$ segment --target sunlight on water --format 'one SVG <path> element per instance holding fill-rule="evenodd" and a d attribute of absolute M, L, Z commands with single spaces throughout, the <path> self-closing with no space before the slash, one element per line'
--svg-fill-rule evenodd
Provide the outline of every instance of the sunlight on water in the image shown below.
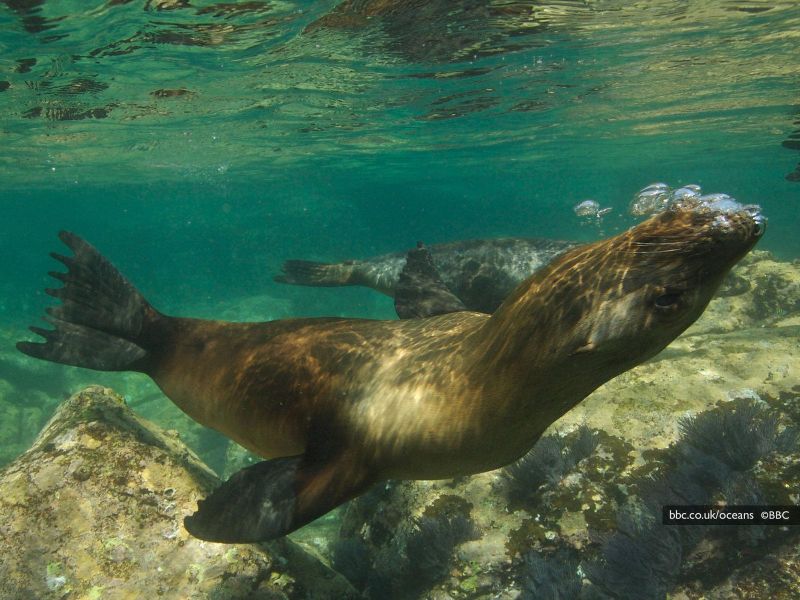
<path fill-rule="evenodd" d="M 613 140 L 621 145 L 648 143 L 661 160 L 705 139 L 719 148 L 755 149 L 779 142 L 792 131 L 787 116 L 797 99 L 795 85 L 800 69 L 796 51 L 800 12 L 793 2 L 651 2 L 645 6 L 619 2 L 561 2 L 541 5 L 518 2 L 469 3 L 454 11 L 447 2 L 239 3 L 184 2 L 176 1 L 79 3 L 67 2 L 7 2 L 2 18 L 4 142 L 1 158 L 8 185 L 61 185 L 77 180 L 185 179 L 263 173 L 266 166 L 281 168 L 306 164 L 364 166 L 377 153 L 486 151 L 498 160 L 563 157 L 577 161 L 572 144 Z"/>

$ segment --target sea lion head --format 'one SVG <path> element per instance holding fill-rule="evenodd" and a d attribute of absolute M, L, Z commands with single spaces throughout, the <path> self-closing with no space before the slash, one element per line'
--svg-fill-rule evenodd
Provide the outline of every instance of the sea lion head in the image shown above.
<path fill-rule="evenodd" d="M 726 196 L 716 195 L 682 201 L 620 235 L 578 250 L 563 263 L 552 291 L 564 300 L 564 311 L 571 314 L 572 330 L 564 337 L 574 344 L 573 354 L 589 353 L 596 355 L 602 362 L 628 356 L 640 362 L 660 351 L 700 316 L 730 269 L 749 251 L 764 233 L 766 222 L 757 205 L 743 206 Z"/>
<path fill-rule="evenodd" d="M 676 201 L 661 213 L 612 238 L 576 248 L 555 261 L 510 296 L 495 315 L 501 330 L 496 337 L 514 341 L 496 343 L 490 351 L 499 357 L 526 353 L 534 359 L 533 367 L 552 373 L 553 369 L 560 371 L 564 379 L 578 379 L 579 387 L 591 389 L 658 353 L 700 316 L 731 267 L 747 253 L 764 233 L 765 220 L 757 206 L 743 206 L 723 194 Z M 515 332 L 530 331 L 525 337 Z"/>

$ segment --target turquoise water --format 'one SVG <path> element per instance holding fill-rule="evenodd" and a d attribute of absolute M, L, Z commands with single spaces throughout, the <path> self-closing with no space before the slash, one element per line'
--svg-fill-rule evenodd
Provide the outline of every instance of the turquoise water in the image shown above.
<path fill-rule="evenodd" d="M 797 227 L 798 183 L 785 179 L 797 166 L 798 93 L 800 9 L 795 2 L 655 2 L 634 6 L 621 2 L 469 3 L 357 2 L 336 7 L 334 2 L 216 4 L 208 2 L 31 2 L 0 3 L 2 142 L 0 149 L 3 213 L 0 236 L 5 263 L 2 290 L 3 321 L 27 322 L 39 312 L 30 302 L 31 291 L 40 288 L 56 230 L 67 227 L 94 241 L 162 307 L 173 310 L 263 292 L 290 299 L 297 313 L 391 314 L 391 307 L 373 307 L 370 293 L 318 293 L 277 287 L 270 278 L 285 257 L 346 258 L 402 249 L 415 242 L 509 235 L 590 239 L 631 224 L 624 211 L 634 192 L 652 181 L 699 184 L 763 206 L 772 223 L 762 246 L 787 259 L 800 255 Z M 615 209 L 602 231 L 577 226 L 571 206 L 589 197 Z"/>
<path fill-rule="evenodd" d="M 770 223 L 760 247 L 785 260 L 800 259 L 800 9 L 798 2 L 748 0 L 629 3 L 615 0 L 582 2 L 440 1 L 267 2 L 6 0 L 0 3 L 0 253 L 3 257 L 0 284 L 0 377 L 7 382 L 3 419 L 21 432 L 2 459 L 24 450 L 60 397 L 93 380 L 118 387 L 136 403 L 156 392 L 138 379 L 31 364 L 16 353 L 12 345 L 41 314 L 53 262 L 46 253 L 61 250 L 55 232 L 67 228 L 86 238 L 112 260 L 160 310 L 177 314 L 247 320 L 309 315 L 394 317 L 391 301 L 369 290 L 294 288 L 271 281 L 287 258 L 332 261 L 402 250 L 421 240 L 431 243 L 475 237 L 522 236 L 591 240 L 623 230 L 635 222 L 626 209 L 636 191 L 649 183 L 700 184 L 706 192 L 726 192 L 744 203 L 760 203 Z M 582 224 L 572 206 L 589 198 L 614 209 L 600 224 Z M 174 425 L 180 417 L 148 402 L 145 409 Z"/>

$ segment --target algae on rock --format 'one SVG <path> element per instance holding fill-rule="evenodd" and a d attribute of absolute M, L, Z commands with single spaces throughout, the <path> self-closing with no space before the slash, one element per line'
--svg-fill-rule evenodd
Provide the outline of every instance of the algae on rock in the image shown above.
<path fill-rule="evenodd" d="M 286 539 L 269 545 L 228 545 L 205 542 L 191 537 L 182 526 L 183 517 L 196 509 L 196 502 L 216 486 L 216 476 L 175 436 L 136 416 L 112 390 L 94 386 L 72 396 L 56 412 L 30 449 L 0 473 L 0 599 L 81 598 L 294 598 L 353 598 L 353 590 L 343 579 Z"/>

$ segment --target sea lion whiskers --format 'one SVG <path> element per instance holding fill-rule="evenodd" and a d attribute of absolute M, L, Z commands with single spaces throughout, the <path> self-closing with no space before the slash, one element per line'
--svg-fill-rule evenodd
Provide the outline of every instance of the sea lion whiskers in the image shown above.
<path fill-rule="evenodd" d="M 636 248 L 632 249 L 632 253 L 643 256 L 648 255 L 665 255 L 670 254 L 679 255 L 691 251 L 687 249 L 685 245 L 673 248 L 666 248 L 662 247 L 647 249 L 642 249 Z M 695 253 L 699 256 L 703 251 L 698 250 L 692 253 Z"/>
<path fill-rule="evenodd" d="M 631 246 L 654 246 L 658 247 L 675 245 L 678 246 L 682 246 L 686 244 L 685 239 L 680 241 L 673 241 L 645 242 L 633 242 Z"/>
<path fill-rule="evenodd" d="M 666 239 L 660 236 L 658 240 L 630 240 L 631 251 L 641 254 L 682 253 L 689 252 L 698 256 L 705 252 L 711 252 L 710 248 L 703 248 L 707 244 L 701 243 L 704 239 L 702 233 L 698 233 L 694 235 L 685 236 L 681 239 L 676 238 Z"/>

